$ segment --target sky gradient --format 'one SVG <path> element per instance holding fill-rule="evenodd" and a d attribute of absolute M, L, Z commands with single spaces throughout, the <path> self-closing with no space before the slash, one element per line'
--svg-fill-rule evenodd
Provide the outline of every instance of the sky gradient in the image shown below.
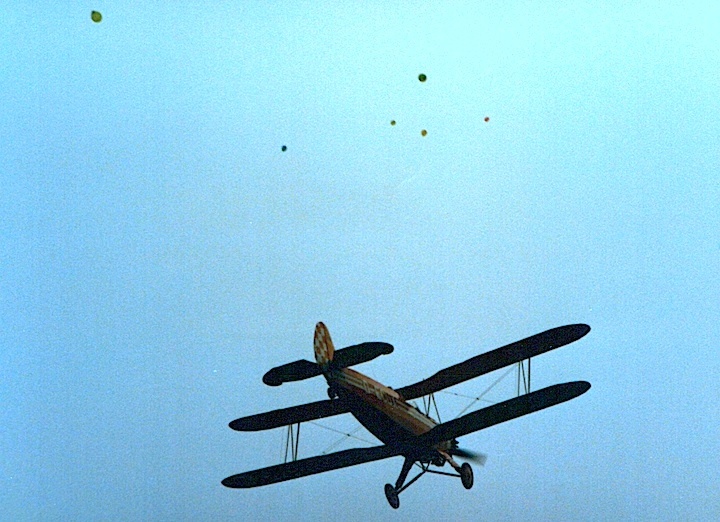
<path fill-rule="evenodd" d="M 0 505 L 9 520 L 395 520 L 430 518 L 500 520 L 710 520 L 720 518 L 720 411 L 718 390 L 720 321 L 720 11 L 715 3 L 618 2 L 542 7 L 530 2 L 401 2 L 390 8 L 383 2 L 194 2 L 190 5 L 101 1 L 0 6 L 0 395 Z M 398 513 L 387 506 L 382 487 L 397 478 L 402 460 L 392 459 L 243 492 L 222 487 L 221 478 L 281 461 L 284 432 L 236 433 L 226 424 L 237 417 L 325 398 L 326 385 L 320 378 L 269 389 L 260 379 L 270 367 L 312 356 L 314 323 L 326 322 L 337 348 L 366 341 L 389 341 L 396 352 L 356 368 L 393 388 L 407 385 L 451 364 L 555 326 L 581 322 L 593 327 L 588 337 L 533 361 L 533 388 L 586 379 L 593 388 L 577 400 L 461 438 L 462 446 L 489 454 L 487 465 L 475 468 L 475 487 L 467 492 L 457 480 L 428 475 L 402 494 Z M 302 427 L 301 455 L 319 454 L 343 436 L 311 423 Z M 468 404 L 462 397 L 438 394 L 443 418 L 450 419 Z M 464 384 L 450 391 L 477 397 L 500 373 Z M 499 401 L 514 396 L 512 374 L 486 397 Z M 355 429 L 358 422 L 346 416 L 321 423 L 344 433 Z M 90 19 L 92 9 L 104 15 L 100 24 Z M 343 441 L 335 450 L 364 443 Z"/>

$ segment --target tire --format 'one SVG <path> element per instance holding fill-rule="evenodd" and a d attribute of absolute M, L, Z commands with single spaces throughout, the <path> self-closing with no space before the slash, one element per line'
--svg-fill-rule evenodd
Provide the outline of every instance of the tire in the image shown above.
<path fill-rule="evenodd" d="M 386 484 L 384 489 L 386 497 L 390 506 L 394 509 L 398 509 L 400 504 L 399 501 L 399 497 L 397 492 L 395 488 L 390 484 Z"/>
<path fill-rule="evenodd" d="M 467 463 L 463 463 L 460 470 L 460 474 L 462 483 L 464 488 L 468 490 L 472 488 L 474 481 L 473 471 L 471 466 Z"/>

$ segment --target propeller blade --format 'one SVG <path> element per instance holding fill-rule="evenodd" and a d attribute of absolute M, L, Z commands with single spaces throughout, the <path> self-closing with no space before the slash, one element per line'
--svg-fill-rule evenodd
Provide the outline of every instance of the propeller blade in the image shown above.
<path fill-rule="evenodd" d="M 487 455 L 483 453 L 476 452 L 460 448 L 456 448 L 451 450 L 451 454 L 462 458 L 468 460 L 475 462 L 482 466 L 484 466 L 487 460 Z"/>

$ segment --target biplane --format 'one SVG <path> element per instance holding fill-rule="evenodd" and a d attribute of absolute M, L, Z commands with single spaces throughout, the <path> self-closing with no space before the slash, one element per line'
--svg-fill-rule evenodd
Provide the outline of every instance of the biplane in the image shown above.
<path fill-rule="evenodd" d="M 484 464 L 486 456 L 459 448 L 457 438 L 573 399 L 588 391 L 591 383 L 578 381 L 554 385 L 492 405 L 443 423 L 438 423 L 408 401 L 425 396 L 493 371 L 525 360 L 576 341 L 591 331 L 589 325 L 577 324 L 557 327 L 480 355 L 442 370 L 422 381 L 397 389 L 386 386 L 350 368 L 394 351 L 392 345 L 380 342 L 368 342 L 335 350 L 328 329 L 320 321 L 316 326 L 314 338 L 315 362 L 300 360 L 273 368 L 263 376 L 263 383 L 273 386 L 323 375 L 327 381 L 329 399 L 240 418 L 228 424 L 232 429 L 240 431 L 265 430 L 347 413 L 351 413 L 365 428 L 384 444 L 374 447 L 350 449 L 298 460 L 238 474 L 225 478 L 221 484 L 231 488 L 249 488 L 267 485 L 346 467 L 398 456 L 404 457 L 404 462 L 395 484 L 385 484 L 385 495 L 392 508 L 399 508 L 399 495 L 426 472 L 459 477 L 464 488 L 470 489 L 474 482 L 472 466 L 466 462 L 460 464 L 454 459 L 474 460 Z M 414 464 L 421 468 L 419 474 L 405 484 L 407 477 Z M 429 466 L 442 467 L 449 464 L 455 473 L 434 470 Z"/>

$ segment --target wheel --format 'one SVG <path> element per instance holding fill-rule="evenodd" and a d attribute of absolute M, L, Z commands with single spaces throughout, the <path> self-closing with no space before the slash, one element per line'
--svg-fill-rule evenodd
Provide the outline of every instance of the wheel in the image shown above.
<path fill-rule="evenodd" d="M 384 489 L 386 497 L 390 505 L 394 509 L 399 509 L 399 497 L 397 492 L 395 488 L 390 484 L 386 484 Z"/>
<path fill-rule="evenodd" d="M 473 485 L 474 481 L 473 471 L 471 466 L 467 463 L 463 463 L 460 470 L 460 474 L 462 483 L 465 489 L 471 489 Z"/>
<path fill-rule="evenodd" d="M 328 396 L 330 399 L 334 399 L 338 397 L 338 395 L 336 389 L 333 387 L 328 387 L 327 392 Z"/>

